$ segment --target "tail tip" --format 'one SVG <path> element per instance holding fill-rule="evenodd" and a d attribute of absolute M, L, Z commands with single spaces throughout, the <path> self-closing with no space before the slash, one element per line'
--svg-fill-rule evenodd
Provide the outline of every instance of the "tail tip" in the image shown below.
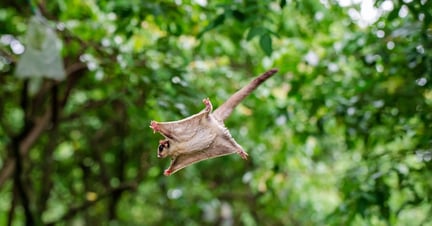
<path fill-rule="evenodd" d="M 277 68 L 273 68 L 268 71 L 274 73 L 278 72 L 279 69 Z"/>

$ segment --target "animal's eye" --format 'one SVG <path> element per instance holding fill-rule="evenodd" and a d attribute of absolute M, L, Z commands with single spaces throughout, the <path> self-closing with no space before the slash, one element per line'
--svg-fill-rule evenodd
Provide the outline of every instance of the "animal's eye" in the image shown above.
<path fill-rule="evenodd" d="M 160 152 L 163 151 L 164 147 L 163 143 L 162 145 L 161 143 L 158 147 L 158 151 Z"/>

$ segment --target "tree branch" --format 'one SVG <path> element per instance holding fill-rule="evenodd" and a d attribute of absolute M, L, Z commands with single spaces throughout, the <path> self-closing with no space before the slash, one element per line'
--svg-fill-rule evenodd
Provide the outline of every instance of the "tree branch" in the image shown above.
<path fill-rule="evenodd" d="M 12 200 L 10 209 L 8 215 L 7 226 L 12 226 L 14 215 L 16 205 L 17 201 L 17 194 L 15 189 L 14 188 L 12 195 Z"/>
<path fill-rule="evenodd" d="M 123 192 L 129 190 L 135 190 L 137 186 L 137 182 L 133 181 L 131 182 L 126 182 L 114 188 L 110 188 L 107 192 L 99 196 L 94 200 L 87 200 L 83 203 L 80 205 L 72 207 L 60 218 L 59 219 L 52 222 L 49 222 L 44 225 L 48 226 L 52 226 L 64 221 L 68 220 L 72 218 L 78 214 L 78 213 L 86 210 L 105 198 L 109 197 L 114 193 Z"/>
<path fill-rule="evenodd" d="M 51 114 L 51 110 L 47 110 L 43 116 L 37 119 L 32 128 L 24 138 L 18 144 L 20 155 L 25 156 L 28 152 L 30 148 L 41 134 L 47 126 L 50 120 Z M 7 159 L 5 164 L 1 170 L 0 173 L 0 188 L 4 184 L 7 179 L 11 176 L 14 171 L 16 161 L 15 157 L 9 157 L 11 158 Z"/>
<path fill-rule="evenodd" d="M 48 126 L 49 123 L 52 116 L 52 109 L 47 109 L 43 115 L 43 116 L 36 119 L 32 127 L 29 131 L 25 137 L 23 137 L 19 144 L 19 149 L 22 156 L 26 156 L 30 148 Z M 76 83 L 83 75 L 83 73 L 79 73 L 86 68 L 86 65 L 82 63 L 76 63 L 67 68 L 66 70 L 68 74 L 68 80 L 69 80 L 67 88 L 59 106 L 59 112 L 64 107 L 70 94 L 72 89 Z M 9 177 L 13 174 L 16 162 L 15 158 L 12 156 L 5 161 L 5 163 L 0 171 L 0 188 L 6 182 Z M 76 74 L 78 76 L 72 76 Z"/>
<path fill-rule="evenodd" d="M 23 87 L 21 94 L 21 107 L 25 115 L 24 119 L 25 123 L 20 133 L 12 138 L 11 149 L 13 156 L 15 160 L 14 183 L 14 189 L 17 193 L 22 205 L 24 212 L 25 217 L 26 225 L 34 225 L 35 221 L 30 205 L 30 200 L 26 190 L 24 186 L 23 179 L 22 174 L 23 176 L 23 161 L 21 149 L 20 145 L 20 141 L 25 137 L 26 137 L 31 123 L 28 118 L 27 104 L 28 100 L 28 80 L 24 80 Z"/>

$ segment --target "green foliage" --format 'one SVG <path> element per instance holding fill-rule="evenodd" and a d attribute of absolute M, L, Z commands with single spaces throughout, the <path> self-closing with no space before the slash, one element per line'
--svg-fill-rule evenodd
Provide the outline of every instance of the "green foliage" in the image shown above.
<path fill-rule="evenodd" d="M 365 20 L 372 12 L 364 15 L 365 4 L 348 4 L 344 1 L 274 1 L 266 0 L 222 1 L 34 1 L 1 1 L 0 6 L 0 170 L 0 224 L 5 225 L 255 225 L 431 225 L 432 163 L 432 28 L 431 1 L 398 1 L 380 0 L 375 2 L 376 18 Z M 202 110 L 202 98 L 209 97 L 216 107 L 257 74 L 274 67 L 279 68 L 280 72 L 264 84 L 242 103 L 226 122 L 232 134 L 251 156 L 246 162 L 234 155 L 201 162 L 168 177 L 161 176 L 169 161 L 156 158 L 158 136 L 148 128 L 150 120 L 166 121 L 176 120 Z M 25 38 L 30 19 L 38 12 L 47 19 L 47 23 L 63 42 L 62 56 L 67 77 L 65 81 L 20 79 L 13 75 L 22 56 L 20 49 L 31 44 Z"/>

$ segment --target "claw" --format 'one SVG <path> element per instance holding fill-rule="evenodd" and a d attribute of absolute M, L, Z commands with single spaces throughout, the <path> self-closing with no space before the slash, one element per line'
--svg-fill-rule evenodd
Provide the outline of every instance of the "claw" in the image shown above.
<path fill-rule="evenodd" d="M 238 152 L 238 153 L 242 159 L 247 160 L 248 156 L 248 154 L 246 152 L 242 151 L 240 152 Z"/>

